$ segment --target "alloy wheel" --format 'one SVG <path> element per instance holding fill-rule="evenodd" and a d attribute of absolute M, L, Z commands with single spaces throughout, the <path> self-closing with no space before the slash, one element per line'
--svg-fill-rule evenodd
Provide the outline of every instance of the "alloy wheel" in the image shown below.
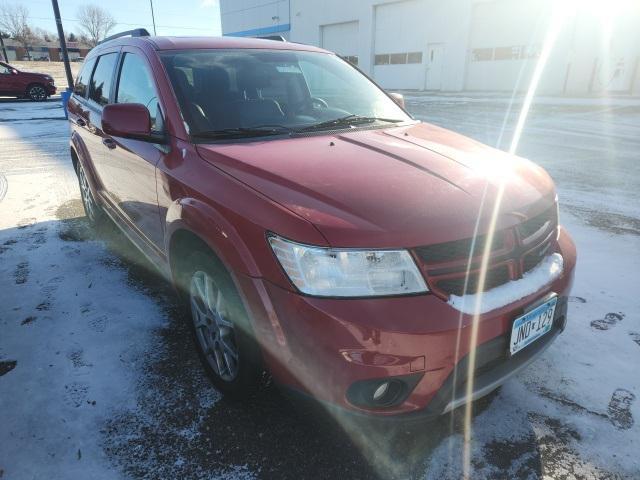
<path fill-rule="evenodd" d="M 190 301 L 192 318 L 200 347 L 213 371 L 224 381 L 231 382 L 237 377 L 239 370 L 239 352 L 236 342 L 233 322 L 229 319 L 227 300 L 223 291 L 208 273 L 201 271 L 196 271 L 191 278 L 190 289 Z"/>
<path fill-rule="evenodd" d="M 79 166 L 78 170 L 78 174 L 80 186 L 81 194 L 82 201 L 85 209 L 85 212 L 90 221 L 94 222 L 97 217 L 97 207 L 93 199 L 88 181 L 86 175 L 82 166 Z"/>
<path fill-rule="evenodd" d="M 39 85 L 35 85 L 30 88 L 28 93 L 30 98 L 35 101 L 42 101 L 46 99 L 47 98 L 47 94 L 44 88 L 45 87 L 43 87 Z"/>

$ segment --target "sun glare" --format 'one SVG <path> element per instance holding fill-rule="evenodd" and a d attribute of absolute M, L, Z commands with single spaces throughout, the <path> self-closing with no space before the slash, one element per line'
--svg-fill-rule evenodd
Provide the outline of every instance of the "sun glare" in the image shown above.
<path fill-rule="evenodd" d="M 541 79 L 559 37 L 568 23 L 578 15 L 589 14 L 600 19 L 601 25 L 599 34 L 603 37 L 602 46 L 604 54 L 608 58 L 608 46 L 613 33 L 615 19 L 639 4 L 630 0 L 570 0 L 555 5 L 546 32 L 542 49 L 527 89 L 508 151 L 513 154 L 517 151 L 527 119 Z M 471 458 L 473 431 L 472 426 L 472 397 L 474 389 L 475 349 L 477 345 L 479 320 L 482 309 L 483 295 L 489 261 L 490 248 L 500 213 L 505 184 L 505 178 L 497 177 L 497 194 L 493 206 L 487 205 L 484 198 L 481 204 L 480 216 L 484 216 L 483 207 L 491 208 L 489 231 L 487 235 L 488 239 L 483 254 L 476 300 L 469 338 L 469 360 L 467 372 L 469 380 L 466 386 L 466 394 L 468 401 L 465 407 L 463 443 L 463 475 L 465 479 L 472 478 L 471 465 Z"/>

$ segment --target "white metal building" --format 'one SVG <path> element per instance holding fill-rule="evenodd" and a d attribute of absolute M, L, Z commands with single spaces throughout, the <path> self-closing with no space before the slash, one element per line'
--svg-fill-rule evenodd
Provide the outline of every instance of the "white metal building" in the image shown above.
<path fill-rule="evenodd" d="M 316 45 L 334 51 L 356 64 L 385 88 L 452 91 L 526 91 L 547 44 L 552 46 L 537 93 L 555 95 L 640 94 L 640 0 L 270 0 L 220 0 L 223 35 L 248 36 L 280 35 L 289 40 Z"/>

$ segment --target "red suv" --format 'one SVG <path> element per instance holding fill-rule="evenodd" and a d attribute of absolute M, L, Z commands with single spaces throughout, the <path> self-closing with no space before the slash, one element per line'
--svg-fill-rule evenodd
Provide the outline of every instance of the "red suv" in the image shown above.
<path fill-rule="evenodd" d="M 21 71 L 4 62 L 0 62 L 0 96 L 8 96 L 21 98 L 26 97 L 34 101 L 44 101 L 50 96 L 56 93 L 56 87 L 53 79 L 50 75 L 38 73 L 26 72 Z"/>
<path fill-rule="evenodd" d="M 258 39 L 224 38 L 180 38 L 135 36 L 111 39 L 91 51 L 79 75 L 70 101 L 71 153 L 87 215 L 94 222 L 106 214 L 173 283 L 187 303 L 199 352 L 215 384 L 223 391 L 245 396 L 265 367 L 278 384 L 339 411 L 405 420 L 438 415 L 486 394 L 535 359 L 565 327 L 568 295 L 573 279 L 577 251 L 568 233 L 558 225 L 557 197 L 551 177 L 539 166 L 449 131 L 413 119 L 398 102 L 350 64 L 330 52 L 307 45 Z"/>

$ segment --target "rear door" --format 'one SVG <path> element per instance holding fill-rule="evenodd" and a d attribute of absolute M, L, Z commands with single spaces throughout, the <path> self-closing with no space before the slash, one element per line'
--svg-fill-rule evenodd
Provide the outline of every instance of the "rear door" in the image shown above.
<path fill-rule="evenodd" d="M 75 82 L 73 93 L 68 104 L 68 109 L 69 119 L 74 135 L 74 141 L 78 149 L 81 156 L 85 161 L 85 168 L 88 172 L 91 179 L 95 180 L 96 178 L 94 165 L 96 156 L 101 154 L 101 149 L 89 148 L 94 142 L 92 137 L 93 135 L 88 129 L 89 117 L 90 111 L 87 102 L 87 96 L 89 84 L 97 58 L 91 58 L 85 62 Z"/>
<path fill-rule="evenodd" d="M 118 60 L 120 47 L 112 51 L 108 51 L 98 57 L 89 83 L 86 106 L 87 115 L 85 128 L 88 132 L 87 139 L 87 145 L 90 151 L 96 176 L 101 188 L 101 194 L 111 203 L 108 193 L 107 185 L 111 182 L 110 178 L 112 174 L 109 168 L 109 162 L 105 155 L 105 135 L 102 130 L 101 123 L 102 110 L 112 99 L 116 67 Z"/>
<path fill-rule="evenodd" d="M 119 212 L 144 240 L 159 253 L 163 250 L 164 236 L 158 206 L 156 188 L 156 166 L 163 156 L 163 147 L 145 141 L 105 136 L 105 161 L 110 173 L 106 181 L 105 187 Z M 114 103 L 138 103 L 146 106 L 150 113 L 153 132 L 164 133 L 162 110 L 158 98 L 156 84 L 146 57 L 142 51 L 135 47 L 123 47 L 119 63 L 114 98 Z"/>

